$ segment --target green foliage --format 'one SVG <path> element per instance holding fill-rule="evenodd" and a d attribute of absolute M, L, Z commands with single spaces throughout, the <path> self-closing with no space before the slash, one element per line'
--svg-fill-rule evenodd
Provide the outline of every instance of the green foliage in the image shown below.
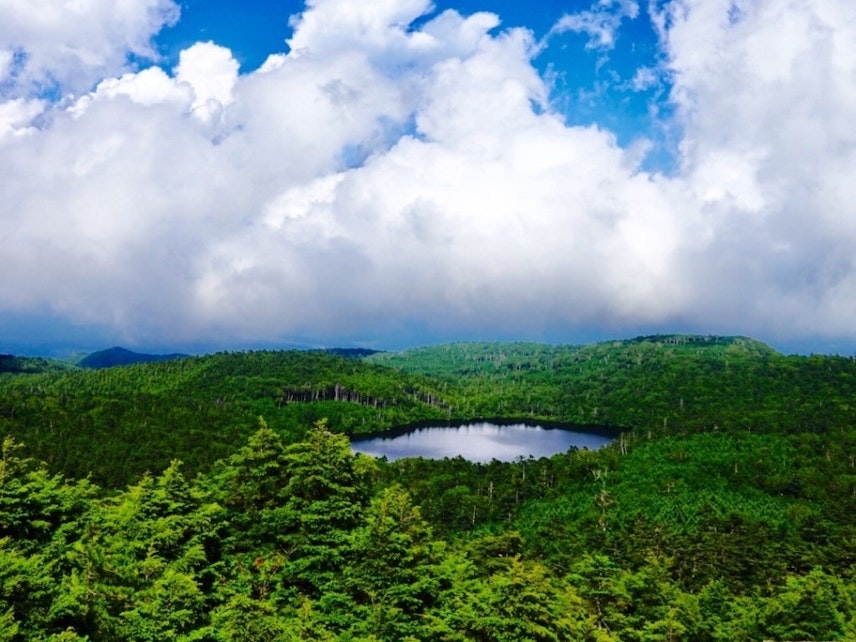
<path fill-rule="evenodd" d="M 438 544 L 433 541 L 430 529 L 421 517 L 419 509 L 412 505 L 409 495 L 399 486 L 392 486 L 383 490 L 372 502 L 361 525 L 352 532 L 349 553 L 351 560 L 346 572 L 347 592 L 359 615 L 356 630 L 359 634 L 373 636 L 377 639 L 402 639 L 418 634 L 420 623 L 416 616 L 434 604 L 440 582 L 437 564 L 441 554 Z"/>
<path fill-rule="evenodd" d="M 47 463 L 49 470 L 80 478 L 90 475 L 95 482 L 115 489 L 139 479 L 144 472 L 164 469 L 173 457 L 181 459 L 192 474 L 233 453 L 254 432 L 259 415 L 288 443 L 300 441 L 315 422 L 326 418 L 331 432 L 366 433 L 429 419 L 535 418 L 625 429 L 643 437 L 713 431 L 837 435 L 843 449 L 855 446 L 850 429 L 856 418 L 856 361 L 848 358 L 783 356 L 760 343 L 741 337 L 661 336 L 580 346 L 553 346 L 538 344 L 454 344 L 398 353 L 375 353 L 361 360 L 320 352 L 282 351 L 226 353 L 95 371 L 51 372 L 0 377 L 0 430 L 26 443 L 30 453 Z"/>
<path fill-rule="evenodd" d="M 349 532 L 358 525 L 367 497 L 355 473 L 349 440 L 345 436 L 329 433 L 324 423 L 319 423 L 309 435 L 307 441 L 290 445 L 285 452 L 285 460 L 289 473 L 289 480 L 285 490 L 286 498 L 280 513 L 281 520 L 276 539 L 280 548 L 287 551 L 300 550 L 300 557 L 289 559 L 285 568 L 290 577 L 289 581 L 299 586 L 307 594 L 316 597 L 330 584 L 337 580 L 343 566 Z"/>
<path fill-rule="evenodd" d="M 70 592 L 86 600 L 66 606 L 67 617 L 78 629 L 100 640 L 147 640 L 179 639 L 201 624 L 205 599 L 201 587 L 214 561 L 221 508 L 210 501 L 181 474 L 179 462 L 175 462 L 158 477 L 147 476 L 121 494 L 100 503 L 88 522 L 84 534 L 75 544 L 71 553 L 72 571 L 68 577 Z"/>
<path fill-rule="evenodd" d="M 63 372 L 76 369 L 75 365 L 62 361 L 40 357 L 24 357 L 7 354 L 0 354 L 0 377 L 5 376 L 29 373 Z"/>
<path fill-rule="evenodd" d="M 271 427 L 288 442 L 300 441 L 315 422 L 325 418 L 333 432 L 366 432 L 426 419 L 447 417 L 449 411 L 436 386 L 425 378 L 322 352 L 261 351 L 242 353 L 228 353 L 98 370 L 79 370 L 0 377 L 0 431 L 26 443 L 30 453 L 46 462 L 50 470 L 74 477 L 90 476 L 95 482 L 115 489 L 139 479 L 146 472 L 164 469 L 174 457 L 182 460 L 190 473 L 207 469 L 216 461 L 227 457 L 253 434 L 259 416 L 264 416 Z"/>
<path fill-rule="evenodd" d="M 856 596 L 856 591 L 852 583 L 845 583 L 840 578 L 828 575 L 820 569 L 814 569 L 805 576 L 787 576 L 784 586 L 779 586 L 772 598 L 766 601 L 761 614 L 765 636 L 781 640 L 806 639 L 850 639 L 855 631 L 853 618 Z"/>
<path fill-rule="evenodd" d="M 476 577 L 474 569 L 465 567 L 443 599 L 446 607 L 432 625 L 442 640 L 508 642 L 527 641 L 536 642 L 584 641 L 593 624 L 583 602 L 571 586 L 550 575 L 541 564 L 523 562 L 517 557 L 512 557 L 504 568 L 484 577 Z"/>
<path fill-rule="evenodd" d="M 100 497 L 91 486 L 69 482 L 20 457 L 15 442 L 7 442 L 3 462 L 6 501 L 22 524 L 58 505 L 43 528 L 11 530 L 0 542 L 0 617 L 3 639 L 108 641 L 373 640 L 656 642 L 779 639 L 851 639 L 856 628 L 856 595 L 849 563 L 800 565 L 839 558 L 803 538 L 816 535 L 805 527 L 823 511 L 823 495 L 805 482 L 805 497 L 776 495 L 763 503 L 799 450 L 785 437 L 780 443 L 763 435 L 696 435 L 630 443 L 625 455 L 582 452 L 509 464 L 475 465 L 460 461 L 377 463 L 352 455 L 346 437 L 329 432 L 323 422 L 308 430 L 306 441 L 289 444 L 263 423 L 245 446 L 204 475 L 188 481 L 176 461 L 158 476 L 147 475 L 123 491 Z M 478 523 L 444 530 L 451 537 L 440 540 L 418 504 L 418 497 L 444 486 L 466 490 L 459 495 L 475 506 Z M 508 516 L 491 515 L 490 503 L 513 489 L 526 497 Z M 852 555 L 852 519 L 828 523 L 828 542 L 843 537 L 842 547 Z"/>
<path fill-rule="evenodd" d="M 441 378 L 450 389 L 447 397 L 458 417 L 530 417 L 626 428 L 657 434 L 720 429 L 749 431 L 825 431 L 846 430 L 854 420 L 853 398 L 856 393 L 856 360 L 850 358 L 783 356 L 761 343 L 742 337 L 664 335 L 578 346 L 554 346 L 538 344 L 472 343 L 451 344 L 395 353 L 377 353 L 366 361 L 398 368 L 405 372 Z"/>
<path fill-rule="evenodd" d="M 0 423 L 11 435 L 25 435 L 32 460 L 11 436 L 0 451 L 0 640 L 233 642 L 249 640 L 692 642 L 856 639 L 856 433 L 852 403 L 856 374 L 854 361 L 835 357 L 785 357 L 749 339 L 669 336 L 575 347 L 526 344 L 457 344 L 397 355 L 373 354 L 368 364 L 321 353 L 228 354 L 93 372 L 6 375 L 0 382 Z M 392 462 L 353 455 L 345 432 L 447 416 L 539 416 L 628 427 L 616 444 L 596 452 L 576 451 L 511 463 L 408 459 Z M 93 473 L 93 480 L 76 481 L 60 472 Z"/>

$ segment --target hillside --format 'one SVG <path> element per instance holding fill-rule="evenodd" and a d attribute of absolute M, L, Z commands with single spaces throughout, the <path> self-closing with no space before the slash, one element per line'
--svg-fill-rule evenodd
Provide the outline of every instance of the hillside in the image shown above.
<path fill-rule="evenodd" d="M 151 354 L 139 353 L 120 347 L 114 347 L 109 349 L 103 350 L 89 354 L 78 362 L 79 367 L 95 369 L 154 362 L 167 361 L 185 357 L 188 355 L 178 354 L 157 355 Z"/>
<path fill-rule="evenodd" d="M 852 405 L 856 365 L 850 358 L 785 356 L 746 338 L 668 336 L 576 346 L 525 344 L 457 344 L 354 359 L 314 351 L 228 353 L 113 369 L 0 376 L 0 426 L 26 445 L 5 438 L 0 459 L 0 639 L 75 642 L 181 640 L 227 641 L 318 640 L 501 642 L 735 642 L 856 639 L 856 428 Z M 469 415 L 580 417 L 626 427 L 612 447 L 507 463 L 476 464 L 460 459 L 386 461 L 353 455 L 343 434 L 428 418 Z M 47 464 L 23 457 L 35 451 Z"/>
<path fill-rule="evenodd" d="M 75 369 L 74 365 L 58 360 L 41 357 L 27 357 L 17 356 L 10 354 L 0 354 L 0 377 L 4 374 L 33 374 L 49 372 L 64 372 Z"/>
<path fill-rule="evenodd" d="M 430 380 L 418 375 L 402 375 L 394 370 L 318 351 L 225 353 L 112 368 L 23 375 L 0 380 L 0 430 L 26 444 L 28 451 L 47 462 L 51 469 L 77 478 L 91 474 L 94 480 L 107 485 L 123 485 L 150 470 L 161 470 L 174 458 L 183 460 L 188 470 L 200 470 L 232 452 L 254 432 L 260 416 L 289 441 L 299 440 L 315 421 L 326 417 L 332 430 L 343 432 L 368 431 L 418 420 L 448 416 L 448 411 Z"/>
<path fill-rule="evenodd" d="M 370 432 L 426 419 L 535 418 L 620 428 L 632 437 L 718 431 L 832 434 L 850 429 L 856 418 L 856 363 L 852 359 L 824 356 L 806 357 L 784 356 L 754 340 L 738 337 L 659 336 L 578 346 L 554 346 L 538 344 L 466 343 L 437 346 L 398 353 L 348 354 L 347 358 L 324 351 L 268 351 L 228 353 L 96 370 L 61 369 L 0 379 L 0 429 L 25 443 L 29 451 L 58 471 L 80 478 L 90 473 L 101 483 L 121 486 L 146 471 L 164 468 L 173 457 L 183 460 L 190 470 L 201 470 L 230 453 L 252 433 L 260 416 L 289 441 L 299 440 L 313 422 L 324 417 L 335 432 Z"/>
<path fill-rule="evenodd" d="M 730 430 L 825 431 L 851 427 L 856 419 L 856 360 L 830 356 L 783 356 L 761 342 L 742 337 L 665 335 L 576 346 L 559 346 L 519 343 L 462 343 L 373 355 L 366 361 L 444 380 L 454 392 L 457 413 L 462 416 L 514 416 L 539 417 L 578 423 L 610 425 L 647 433 L 668 434 L 684 431 Z"/>

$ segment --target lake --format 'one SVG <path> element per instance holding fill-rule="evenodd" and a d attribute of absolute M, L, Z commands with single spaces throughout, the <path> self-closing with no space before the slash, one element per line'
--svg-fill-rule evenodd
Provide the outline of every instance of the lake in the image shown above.
<path fill-rule="evenodd" d="M 507 461 L 531 457 L 538 458 L 566 452 L 570 448 L 595 450 L 611 442 L 613 438 L 594 428 L 589 432 L 579 427 L 563 427 L 524 423 L 502 423 L 482 421 L 451 426 L 447 425 L 426 426 L 395 430 L 367 435 L 355 435 L 351 437 L 352 447 L 355 452 L 394 460 L 406 457 L 420 457 L 432 459 L 453 458 L 459 456 L 474 462 Z"/>

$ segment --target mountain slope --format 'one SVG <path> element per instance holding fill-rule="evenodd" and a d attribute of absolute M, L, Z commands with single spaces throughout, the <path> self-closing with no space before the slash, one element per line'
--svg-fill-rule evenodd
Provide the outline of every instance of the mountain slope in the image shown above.
<path fill-rule="evenodd" d="M 578 346 L 561 346 L 526 343 L 459 343 L 370 356 L 367 361 L 437 378 L 454 385 L 459 396 L 455 411 L 462 416 L 527 416 L 588 424 L 595 423 L 653 432 L 730 428 L 744 430 L 822 430 L 851 426 L 856 418 L 856 360 L 830 356 L 786 356 L 757 341 L 743 337 L 664 335 Z"/>
<path fill-rule="evenodd" d="M 62 361 L 41 357 L 27 357 L 17 356 L 10 354 L 0 354 L 0 374 L 4 373 L 19 374 L 32 374 L 48 372 L 62 372 L 75 369 L 73 365 Z"/>
<path fill-rule="evenodd" d="M 398 353 L 378 353 L 361 360 L 312 351 L 280 351 L 227 353 L 107 369 L 0 377 L 0 432 L 12 435 L 53 469 L 79 478 L 91 473 L 100 484 L 119 486 L 147 471 L 162 469 L 174 458 L 183 460 L 190 471 L 202 470 L 230 453 L 256 429 L 260 416 L 289 442 L 300 440 L 315 421 L 326 418 L 332 431 L 366 433 L 430 419 L 528 418 L 621 428 L 632 439 L 710 432 L 848 434 L 856 419 L 856 360 L 838 357 L 798 357 L 781 355 L 760 343 L 745 338 L 667 336 L 575 346 L 528 344 L 454 344 Z"/>
<path fill-rule="evenodd" d="M 157 355 L 141 353 L 137 353 L 121 347 L 115 347 L 92 353 L 79 361 L 78 366 L 85 368 L 96 369 L 137 364 L 172 360 L 186 357 L 187 355 L 177 353 L 164 355 Z"/>
<path fill-rule="evenodd" d="M 619 641 L 856 640 L 856 503 L 854 396 L 856 360 L 833 357 L 785 357 L 747 338 L 670 336 L 579 346 L 523 344 L 460 344 L 369 358 L 385 366 L 318 353 L 282 352 L 236 353 L 94 371 L 0 377 L 0 425 L 49 456 L 47 468 L 23 457 L 13 439 L 3 439 L 0 484 L 0 548 L 6 592 L 0 591 L 0 629 L 16 639 L 111 640 L 196 639 L 407 639 Z M 360 431 L 414 417 L 472 412 L 595 414 L 602 422 L 627 421 L 630 427 L 613 446 L 509 463 L 474 464 L 461 459 L 383 461 L 352 455 L 347 439 L 311 422 L 325 416 L 338 431 Z M 109 490 L 50 474 L 52 470 L 91 471 Z M 139 480 L 123 492 L 121 478 Z M 192 465 L 164 464 L 172 456 Z"/>
<path fill-rule="evenodd" d="M 172 459 L 182 459 L 190 471 L 200 470 L 232 452 L 258 427 L 260 415 L 289 442 L 299 440 L 318 419 L 326 418 L 331 429 L 341 432 L 369 431 L 419 420 L 447 417 L 449 412 L 436 385 L 426 377 L 403 374 L 395 370 L 321 352 L 285 351 L 227 353 L 111 368 L 36 375 L 18 375 L 0 380 L 0 431 L 21 440 L 32 454 L 48 462 L 50 468 L 80 478 L 91 473 L 97 482 L 110 486 L 123 485 L 148 470 L 164 469 Z"/>

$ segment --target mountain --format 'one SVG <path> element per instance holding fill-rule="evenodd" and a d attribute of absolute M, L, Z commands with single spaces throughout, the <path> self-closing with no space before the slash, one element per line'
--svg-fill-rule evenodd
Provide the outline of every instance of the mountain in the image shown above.
<path fill-rule="evenodd" d="M 27 357 L 17 356 L 10 354 L 0 354 L 0 373 L 25 374 L 33 374 L 49 372 L 62 372 L 76 368 L 71 364 L 58 360 L 42 357 Z"/>
<path fill-rule="evenodd" d="M 187 357 L 188 355 L 175 353 L 164 355 L 156 355 L 141 353 L 137 353 L 121 347 L 115 347 L 92 353 L 81 360 L 78 364 L 81 368 L 98 369 L 137 364 L 138 363 L 146 363 L 166 361 Z"/>

